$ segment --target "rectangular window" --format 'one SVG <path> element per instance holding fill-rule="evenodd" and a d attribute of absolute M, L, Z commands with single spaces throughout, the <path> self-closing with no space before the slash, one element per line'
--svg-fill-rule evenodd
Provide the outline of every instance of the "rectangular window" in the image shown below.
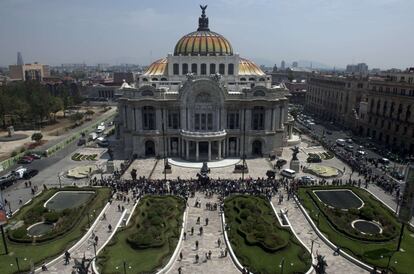
<path fill-rule="evenodd" d="M 227 124 L 229 129 L 238 129 L 240 128 L 239 121 L 239 114 L 236 110 L 235 112 L 229 112 L 227 116 Z"/>
<path fill-rule="evenodd" d="M 177 111 L 170 111 L 168 117 L 168 128 L 175 129 L 179 129 L 180 125 L 179 112 Z"/>
<path fill-rule="evenodd" d="M 206 115 L 207 114 L 203 113 L 201 115 L 201 127 L 200 129 L 202 130 L 206 130 Z"/>
<path fill-rule="evenodd" d="M 213 120 L 212 113 L 208 113 L 207 118 L 208 118 L 207 123 L 207 128 L 208 130 L 212 130 L 213 128 Z"/>
<path fill-rule="evenodd" d="M 198 114 L 195 114 L 195 130 L 200 130 L 200 114 L 196 113 Z"/>

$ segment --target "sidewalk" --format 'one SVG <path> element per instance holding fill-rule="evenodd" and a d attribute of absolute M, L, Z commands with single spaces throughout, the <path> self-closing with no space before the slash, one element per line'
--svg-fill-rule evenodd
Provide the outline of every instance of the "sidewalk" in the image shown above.
<path fill-rule="evenodd" d="M 178 259 L 173 265 L 168 273 L 178 273 L 178 268 L 181 267 L 183 274 L 188 274 L 235 273 L 240 273 L 232 262 L 229 254 L 225 257 L 220 257 L 221 251 L 226 246 L 224 241 L 219 210 L 211 211 L 206 209 L 206 203 L 218 203 L 217 195 L 209 199 L 204 197 L 204 194 L 197 192 L 194 198 L 189 198 L 188 203 L 189 205 L 187 222 L 185 225 L 185 231 L 187 234 L 187 239 L 183 241 L 181 250 L 183 257 L 182 261 Z M 206 260 L 205 254 L 211 250 L 212 254 L 210 260 Z M 194 206 L 197 198 L 199 198 L 201 205 L 199 208 Z M 200 259 L 198 263 L 195 262 L 195 255 L 198 254 Z M 203 233 L 201 237 L 199 231 L 199 227 L 203 227 Z M 199 243 L 199 247 L 196 251 L 195 244 L 196 239 Z M 220 237 L 221 242 L 221 246 L 219 249 L 217 241 Z M 200 217 L 200 225 L 196 225 L 197 217 Z M 194 227 L 194 235 L 191 236 L 191 227 Z M 209 219 L 208 225 L 205 225 L 205 218 Z"/>
<path fill-rule="evenodd" d="M 278 206 L 278 197 L 272 197 L 272 203 L 278 213 L 281 209 L 288 210 L 288 217 L 291 224 L 299 237 L 310 249 L 312 244 L 312 240 L 314 240 L 313 249 L 313 253 L 325 256 L 326 261 L 328 265 L 326 273 L 330 274 L 343 273 L 351 274 L 364 273 L 370 273 L 357 266 L 341 256 L 334 255 L 334 251 L 321 240 L 306 219 L 292 198 L 288 202 L 286 199 Z M 287 197 L 287 193 L 283 190 L 284 197 Z"/>
<path fill-rule="evenodd" d="M 110 237 L 111 233 L 108 229 L 108 225 L 111 224 L 113 232 L 120 220 L 123 215 L 121 211 L 118 211 L 118 205 L 124 206 L 127 214 L 131 214 L 131 210 L 133 207 L 133 201 L 128 202 L 130 203 L 114 200 L 106 209 L 105 212 L 106 216 L 106 220 L 100 218 L 96 226 L 94 227 L 93 232 L 98 238 L 98 242 L 96 246 L 96 250 L 99 250 L 105 243 L 109 237 Z M 94 236 L 90 235 L 74 250 L 70 250 L 71 256 L 70 264 L 66 265 L 64 263 L 64 258 L 60 258 L 56 261 L 52 261 L 51 265 L 48 265 L 48 271 L 44 273 L 61 274 L 66 273 L 71 274 L 74 269 L 73 267 L 75 264 L 75 259 L 81 262 L 83 257 L 87 259 L 95 257 L 93 244 L 94 242 Z M 36 273 L 43 273 L 42 271 L 37 270 Z M 92 269 L 92 265 L 91 265 L 89 269 Z"/>

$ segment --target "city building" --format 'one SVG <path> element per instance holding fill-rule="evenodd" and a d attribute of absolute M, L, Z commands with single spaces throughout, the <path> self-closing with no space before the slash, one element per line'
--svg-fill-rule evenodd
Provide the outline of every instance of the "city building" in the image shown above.
<path fill-rule="evenodd" d="M 355 65 L 356 64 L 347 65 L 346 69 L 346 73 L 357 74 L 368 74 L 369 70 L 368 69 L 368 65 L 364 63 L 360 63 Z"/>
<path fill-rule="evenodd" d="M 316 115 L 324 120 L 333 122 L 346 128 L 354 129 L 356 126 L 359 110 L 360 103 L 368 87 L 368 78 L 356 77 L 349 77 L 326 75 L 320 75 L 314 74 L 309 77 L 306 97 L 305 110 Z"/>
<path fill-rule="evenodd" d="M 282 148 L 292 133 L 291 118 L 288 117 L 288 90 L 283 86 L 272 86 L 270 75 L 266 75 L 257 65 L 233 52 L 232 44 L 223 36 L 209 29 L 209 23 L 203 6 L 197 30 L 185 35 L 177 42 L 173 53 L 152 63 L 144 74 L 139 76 L 135 84 L 124 88 L 122 97 L 118 99 L 119 108 L 118 127 L 117 132 L 123 140 L 126 155 L 141 157 L 167 154 L 172 157 L 179 157 L 193 161 L 201 161 L 221 159 L 226 157 L 257 156 L 280 153 Z"/>
<path fill-rule="evenodd" d="M 17 55 L 17 65 L 23 65 L 24 64 L 21 52 L 18 52 Z"/>
<path fill-rule="evenodd" d="M 281 70 L 285 70 L 286 69 L 285 65 L 286 67 L 285 62 L 283 59 L 281 62 L 281 67 L 280 68 Z"/>
<path fill-rule="evenodd" d="M 409 69 L 404 72 L 392 73 L 383 78 L 376 77 L 370 79 L 366 99 L 361 104 L 360 119 L 358 127 L 358 133 L 363 136 L 370 137 L 377 142 L 381 143 L 391 148 L 395 151 L 404 154 L 414 155 L 414 115 L 412 115 L 414 108 L 414 69 Z"/>
<path fill-rule="evenodd" d="M 113 82 L 116 84 L 122 85 L 122 84 L 124 81 L 130 84 L 132 84 L 134 81 L 134 74 L 131 72 L 114 72 L 113 78 Z"/>
<path fill-rule="evenodd" d="M 297 68 L 298 66 L 298 62 L 296 61 L 295 60 L 292 64 L 293 69 L 294 68 Z"/>
<path fill-rule="evenodd" d="M 11 65 L 9 66 L 10 74 L 10 78 L 12 81 L 15 80 L 20 80 L 24 81 L 29 80 L 42 81 L 44 77 L 50 77 L 50 73 L 49 66 L 47 65 L 40 64 L 36 62 L 32 64 L 16 65 Z"/>

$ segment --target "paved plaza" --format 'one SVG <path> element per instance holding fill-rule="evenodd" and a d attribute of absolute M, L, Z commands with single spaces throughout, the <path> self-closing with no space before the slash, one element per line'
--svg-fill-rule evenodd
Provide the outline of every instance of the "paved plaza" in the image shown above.
<path fill-rule="evenodd" d="M 188 217 L 185 226 L 186 238 L 180 247 L 181 259 L 177 258 L 167 273 L 178 273 L 178 269 L 181 268 L 182 273 L 239 273 L 229 255 L 222 257 L 225 246 L 219 211 L 211 211 L 206 209 L 206 203 L 219 203 L 217 197 L 207 198 L 202 193 L 196 192 L 195 197 L 188 199 Z M 126 203 L 119 201 L 115 201 L 105 208 L 106 219 L 100 218 L 86 236 L 73 246 L 70 250 L 72 259 L 68 265 L 64 265 L 64 260 L 62 255 L 48 263 L 48 273 L 72 273 L 75 259 L 81 261 L 83 257 L 90 258 L 94 257 L 93 236 L 98 236 L 97 250 L 101 249 L 106 241 L 112 234 L 107 230 L 110 223 L 115 230 L 117 224 L 131 214 L 133 203 Z M 333 250 L 320 239 L 293 199 L 278 204 L 275 196 L 272 202 L 277 211 L 288 210 L 288 217 L 299 238 L 311 249 L 313 240 L 313 253 L 324 255 L 328 264 L 327 273 L 369 273 L 341 256 L 335 255 Z M 37 185 L 40 192 L 44 184 L 48 187 L 57 187 L 59 183 L 58 175 L 71 168 L 87 162 L 80 163 L 71 159 L 73 152 L 64 156 L 54 156 L 45 160 L 50 162 L 50 166 L 31 179 L 32 185 Z M 130 172 L 133 168 L 137 169 L 137 175 L 152 179 L 164 179 L 163 168 L 163 159 L 148 158 L 135 160 L 124 174 L 122 179 L 131 179 Z M 25 187 L 23 183 L 19 182 L 3 192 L 4 197 L 11 202 L 11 208 L 14 210 L 20 207 L 19 200 L 23 203 L 32 197 L 30 189 Z M 246 159 L 250 171 L 245 174 L 245 178 L 265 177 L 266 171 L 272 168 L 274 163 L 265 158 Z M 167 175 L 167 179 L 195 179 L 197 174 L 200 170 L 198 166 L 186 167 L 172 165 L 172 173 Z M 241 173 L 234 173 L 234 164 L 221 167 L 211 167 L 210 178 L 241 179 Z M 306 159 L 309 153 L 321 153 L 325 151 L 322 146 L 316 146 L 313 142 L 306 140 L 299 145 L 300 150 L 298 157 L 302 165 L 307 166 Z M 357 179 L 362 178 L 356 173 L 352 173 L 351 168 L 340 160 L 335 157 L 332 159 L 323 161 L 323 165 L 335 167 L 344 172 L 341 178 L 346 179 Z M 396 209 L 396 199 L 377 186 L 370 183 L 368 189 L 391 208 Z M 61 175 L 62 186 L 75 184 L 80 186 L 89 184 L 88 180 L 71 180 Z M 289 162 L 283 168 L 288 168 L 292 154 L 291 147 L 284 147 L 281 157 Z M 107 155 L 96 150 L 103 157 L 94 162 L 103 167 L 106 166 Z M 122 161 L 115 159 L 115 169 L 119 169 Z M 123 205 L 125 209 L 125 215 L 118 210 L 118 205 Z M 300 170 L 296 176 L 309 175 Z M 194 206 L 197 199 L 201 202 L 201 207 Z M 211 251 L 211 259 L 206 259 L 206 255 Z M 94 178 L 100 179 L 102 175 L 96 174 Z M 284 196 L 287 197 L 285 190 L 281 190 Z M 104 174 L 102 178 L 107 178 L 109 174 Z M 200 216 L 200 224 L 195 223 Z M 197 240 L 199 245 L 197 250 L 195 245 Z M 200 227 L 204 228 L 201 236 Z M 199 262 L 194 258 L 199 255 Z M 81 148 L 74 152 L 82 152 Z M 192 236 L 191 228 L 195 228 Z M 220 238 L 221 246 L 217 245 Z M 208 217 L 208 225 L 205 224 Z M 96 216 L 101 213 L 97 211 Z M 277 178 L 281 177 L 277 173 Z M 92 148 L 91 153 L 95 152 Z"/>
<path fill-rule="evenodd" d="M 187 221 L 185 225 L 185 231 L 187 236 L 182 245 L 180 251 L 183 256 L 182 260 L 178 259 L 174 264 L 168 273 L 174 274 L 178 272 L 178 268 L 182 268 L 182 273 L 198 273 L 202 274 L 206 273 L 239 273 L 232 261 L 229 254 L 225 257 L 221 257 L 221 252 L 224 252 L 226 245 L 224 241 L 220 215 L 219 210 L 211 211 L 206 209 L 206 203 L 219 203 L 217 197 L 207 198 L 201 193 L 197 192 L 194 198 L 188 199 L 189 208 Z M 206 260 L 206 256 L 211 250 L 211 259 Z M 195 207 L 195 203 L 197 199 L 200 203 L 200 207 Z M 194 256 L 199 255 L 199 260 L 197 263 Z M 197 218 L 200 218 L 200 223 L 197 225 Z M 200 228 L 203 228 L 203 232 L 200 236 Z M 218 239 L 220 239 L 221 245 L 218 247 Z M 197 240 L 199 244 L 197 249 L 195 245 Z M 192 227 L 194 230 L 193 236 L 191 232 Z M 208 218 L 208 225 L 206 225 L 206 218 Z"/>

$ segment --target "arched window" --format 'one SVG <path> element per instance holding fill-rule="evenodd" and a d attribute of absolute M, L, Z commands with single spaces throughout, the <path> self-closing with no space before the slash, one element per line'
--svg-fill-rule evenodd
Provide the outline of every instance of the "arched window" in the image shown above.
<path fill-rule="evenodd" d="M 167 81 L 167 78 L 161 78 L 161 81 Z"/>
<path fill-rule="evenodd" d="M 191 72 L 195 74 L 198 74 L 197 68 L 197 64 L 195 63 L 194 62 L 191 66 Z"/>
<path fill-rule="evenodd" d="M 188 65 L 189 64 L 185 63 L 183 64 L 182 65 L 182 74 L 185 75 L 188 73 Z"/>
<path fill-rule="evenodd" d="M 254 92 L 253 95 L 254 96 L 265 96 L 265 92 L 262 90 L 258 90 Z"/>
<path fill-rule="evenodd" d="M 179 75 L 179 64 L 178 63 L 174 63 L 173 66 L 173 74 L 175 75 Z"/>
<path fill-rule="evenodd" d="M 152 78 L 152 81 L 158 81 L 158 78 Z"/>
<path fill-rule="evenodd" d="M 246 81 L 246 78 L 242 77 L 244 78 L 240 78 L 240 81 L 244 81 L 242 82 Z"/>
<path fill-rule="evenodd" d="M 207 73 L 207 65 L 204 63 L 202 63 L 200 67 L 200 74 L 202 75 L 206 75 Z"/>
<path fill-rule="evenodd" d="M 150 90 L 145 90 L 141 92 L 142 96 L 153 96 L 154 95 L 152 91 Z"/>
<path fill-rule="evenodd" d="M 377 102 L 376 109 L 376 113 L 379 114 L 380 106 L 381 103 L 379 99 Z"/>
<path fill-rule="evenodd" d="M 395 107 L 395 103 L 393 102 L 391 103 L 390 112 L 390 116 L 392 116 L 394 112 Z"/>
<path fill-rule="evenodd" d="M 382 115 L 385 116 L 387 111 L 387 101 L 385 101 L 383 105 L 383 110 Z"/>
<path fill-rule="evenodd" d="M 143 82 L 147 82 L 149 80 L 147 78 L 143 78 L 142 80 Z"/>
<path fill-rule="evenodd" d="M 234 75 L 234 64 L 230 63 L 232 64 L 228 64 L 228 75 Z"/>
<path fill-rule="evenodd" d="M 253 108 L 252 113 L 252 129 L 255 130 L 264 130 L 265 108 L 264 110 L 264 107 L 258 106 L 257 106 Z"/>
<path fill-rule="evenodd" d="M 210 65 L 210 74 L 215 74 L 216 72 L 216 64 L 212 63 Z"/>
<path fill-rule="evenodd" d="M 255 81 L 255 78 L 249 78 L 249 81 Z"/>
<path fill-rule="evenodd" d="M 222 75 L 226 74 L 225 73 L 225 64 L 219 64 L 219 73 Z"/>
<path fill-rule="evenodd" d="M 143 123 L 142 123 L 144 131 L 145 130 L 155 130 L 156 126 L 156 119 L 155 112 L 155 108 L 151 106 L 144 106 L 142 110 L 142 115 Z"/>
<path fill-rule="evenodd" d="M 260 78 L 259 81 L 265 81 L 265 78 Z"/>
<path fill-rule="evenodd" d="M 373 111 L 374 103 L 374 99 L 371 99 L 370 110 L 371 113 Z"/>

